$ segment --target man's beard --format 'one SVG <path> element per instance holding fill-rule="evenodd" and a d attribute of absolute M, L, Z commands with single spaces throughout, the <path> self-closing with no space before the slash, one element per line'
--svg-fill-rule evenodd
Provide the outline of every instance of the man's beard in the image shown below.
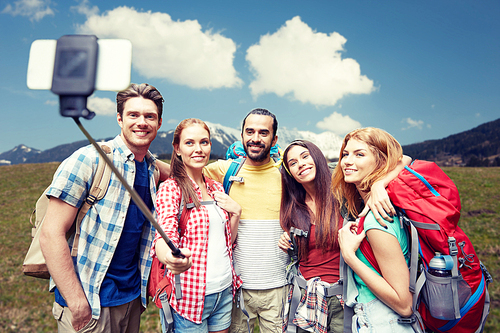
<path fill-rule="evenodd" d="M 265 160 L 266 158 L 270 156 L 270 154 L 271 146 L 266 147 L 266 145 L 264 144 L 257 144 L 250 142 L 247 143 L 242 145 L 248 158 L 253 161 L 256 162 L 261 162 Z M 264 148 L 260 153 L 256 154 L 254 154 L 250 153 L 248 147 L 246 146 L 250 144 L 254 146 L 262 147 Z"/>

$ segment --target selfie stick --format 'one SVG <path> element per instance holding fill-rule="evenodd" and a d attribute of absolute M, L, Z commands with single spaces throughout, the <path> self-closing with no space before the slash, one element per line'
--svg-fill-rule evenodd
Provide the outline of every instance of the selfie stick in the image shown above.
<path fill-rule="evenodd" d="M 163 230 L 158 224 L 153 215 L 133 187 L 130 186 L 118 170 L 106 155 L 97 143 L 83 127 L 79 120 L 79 116 L 91 120 L 95 115 L 95 113 L 87 109 L 87 98 L 95 91 L 97 73 L 99 46 L 97 37 L 93 35 L 65 35 L 58 39 L 56 44 L 52 82 L 50 90 L 54 93 L 59 96 L 60 112 L 62 116 L 73 118 L 78 126 L 87 138 L 97 150 L 100 155 L 115 174 L 126 189 L 131 195 L 133 200 L 145 216 L 159 233 L 172 251 L 172 254 L 177 257 L 184 257 L 179 250 L 172 242 Z"/>
<path fill-rule="evenodd" d="M 101 148 L 85 129 L 81 123 L 78 117 L 72 117 L 80 129 L 91 143 L 97 150 L 101 158 L 103 158 L 106 163 L 111 169 L 115 174 L 126 189 L 131 195 L 133 200 L 147 219 L 148 219 L 164 240 L 171 250 L 173 256 L 180 258 L 184 258 L 184 255 L 181 253 L 179 248 L 177 248 L 159 225 L 150 211 L 142 199 L 133 187 L 130 186 L 125 179 L 114 165 L 109 159 Z"/>

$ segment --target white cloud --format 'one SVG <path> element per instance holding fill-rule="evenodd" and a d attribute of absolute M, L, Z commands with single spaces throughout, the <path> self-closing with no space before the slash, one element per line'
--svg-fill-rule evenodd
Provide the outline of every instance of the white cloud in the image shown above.
<path fill-rule="evenodd" d="M 43 18 L 48 15 L 54 16 L 54 12 L 51 6 L 51 0 L 17 0 L 19 1 L 14 1 L 13 5 L 9 4 L 2 10 L 2 14 L 3 13 L 9 14 L 13 16 L 21 16 L 28 17 L 32 21 L 39 21 Z"/>
<path fill-rule="evenodd" d="M 247 51 L 246 59 L 249 63 L 256 79 L 249 86 L 254 97 L 267 93 L 274 93 L 281 97 L 288 95 L 293 99 L 306 103 L 317 105 L 331 106 L 336 104 L 338 100 L 349 94 L 369 94 L 374 90 L 373 81 L 361 74 L 360 66 L 354 59 L 348 58 L 342 59 L 341 55 L 346 39 L 337 32 L 327 34 L 314 31 L 297 16 L 287 22 L 275 33 L 261 36 L 259 43 L 250 47 Z"/>
<path fill-rule="evenodd" d="M 409 126 L 406 127 L 403 127 L 402 130 L 406 130 L 411 128 L 415 128 L 422 129 L 424 124 L 425 123 L 421 120 L 414 120 L 410 118 L 406 118 L 401 121 Z"/>
<path fill-rule="evenodd" d="M 203 31 L 197 20 L 173 21 L 169 14 L 158 12 L 141 12 L 129 7 L 119 7 L 99 15 L 92 14 L 94 10 L 77 9 L 81 12 L 89 14 L 85 23 L 77 27 L 77 32 L 94 34 L 100 38 L 125 38 L 131 40 L 133 47 L 133 66 L 142 75 L 148 78 L 154 78 L 167 79 L 174 83 L 188 86 L 192 88 L 205 88 L 209 89 L 225 87 L 240 87 L 243 83 L 233 65 L 234 54 L 236 50 L 236 45 L 234 41 L 218 33 L 214 33 L 210 30 Z"/>
<path fill-rule="evenodd" d="M 48 100 L 43 104 L 53 106 L 59 105 L 59 101 L 57 100 Z"/>
<path fill-rule="evenodd" d="M 361 123 L 351 118 L 347 115 L 343 115 L 334 111 L 330 116 L 326 117 L 321 121 L 319 121 L 316 125 L 318 128 L 332 132 L 340 136 L 342 136 L 353 130 L 361 127 Z"/>
<path fill-rule="evenodd" d="M 116 103 L 110 99 L 108 98 L 103 98 L 92 96 L 88 98 L 87 104 L 87 108 L 92 111 L 99 115 L 108 116 L 116 116 L 117 110 Z"/>
<path fill-rule="evenodd" d="M 82 0 L 77 6 L 73 6 L 69 8 L 74 11 L 75 11 L 80 14 L 82 14 L 88 17 L 96 15 L 100 14 L 99 13 L 99 8 L 96 6 L 90 7 L 90 2 L 87 0 Z"/>

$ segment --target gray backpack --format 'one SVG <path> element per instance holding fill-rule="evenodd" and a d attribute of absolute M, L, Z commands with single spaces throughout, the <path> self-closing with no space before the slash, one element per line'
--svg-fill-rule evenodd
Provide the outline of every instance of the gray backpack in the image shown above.
<path fill-rule="evenodd" d="M 30 222 L 32 225 L 32 241 L 23 263 L 23 273 L 28 276 L 45 279 L 49 279 L 50 275 L 45 262 L 45 259 L 42 253 L 39 241 L 40 232 L 46 213 L 49 202 L 49 198 L 46 196 L 47 188 L 38 199 L 34 210 L 30 217 Z M 79 211 L 75 221 L 74 226 L 66 235 L 68 239 L 74 232 L 75 234 L 71 254 L 71 256 L 76 257 L 78 250 L 78 243 L 80 232 L 80 226 L 83 219 L 92 205 L 103 198 L 108 188 L 112 171 L 107 165 L 104 160 L 100 157 L 98 165 L 88 196 Z M 113 153 L 110 147 L 103 143 L 101 147 L 111 161 L 113 160 Z"/>

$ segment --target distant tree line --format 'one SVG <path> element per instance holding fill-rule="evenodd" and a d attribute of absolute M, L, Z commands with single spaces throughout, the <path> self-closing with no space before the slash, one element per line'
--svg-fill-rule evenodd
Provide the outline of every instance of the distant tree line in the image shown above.
<path fill-rule="evenodd" d="M 418 159 L 434 161 L 442 160 L 447 157 L 457 157 L 461 159 L 466 166 L 474 167 L 477 166 L 500 166 L 500 148 L 500 119 L 483 124 L 473 129 L 438 140 L 431 140 L 419 143 L 403 146 L 403 150 L 405 154 L 413 158 Z"/>
<path fill-rule="evenodd" d="M 496 158 L 491 160 L 487 158 L 482 158 L 475 156 L 473 156 L 467 161 L 466 166 L 469 167 L 495 167 L 500 166 L 500 157 L 496 157 Z"/>

